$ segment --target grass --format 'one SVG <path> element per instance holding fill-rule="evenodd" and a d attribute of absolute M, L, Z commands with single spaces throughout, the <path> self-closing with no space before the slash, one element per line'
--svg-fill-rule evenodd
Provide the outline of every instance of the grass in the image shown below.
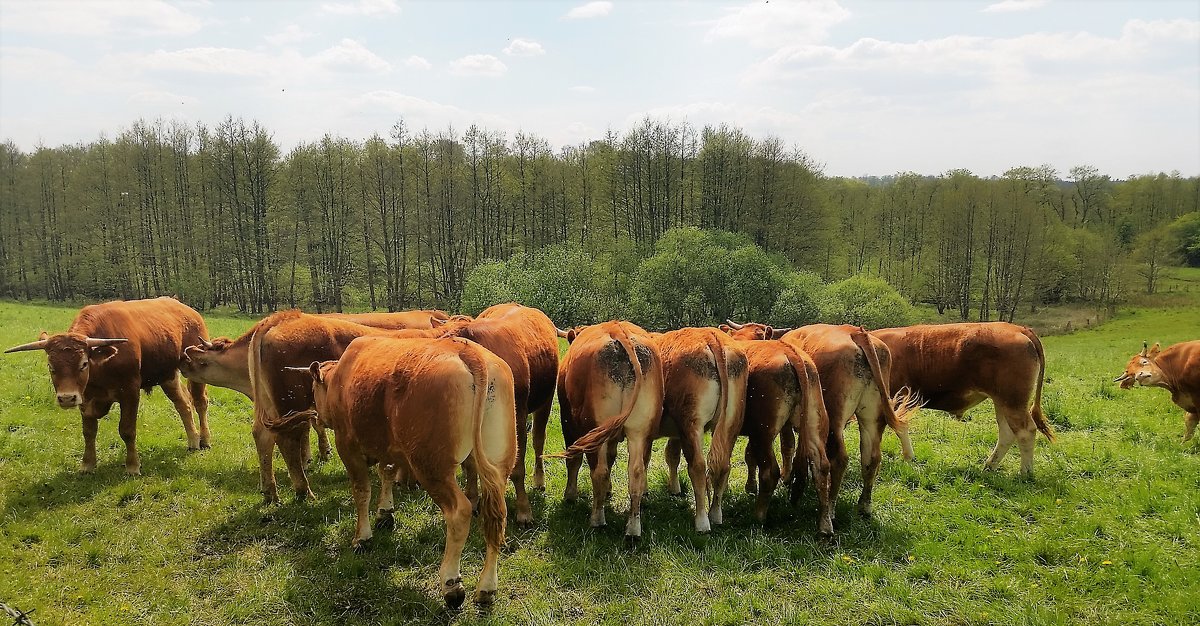
<path fill-rule="evenodd" d="M 1200 325 L 1200 307 L 1127 311 L 1100 327 L 1045 339 L 1048 367 L 1044 406 L 1059 432 L 1058 444 L 1037 443 L 1034 480 L 1018 479 L 1015 451 L 996 473 L 980 469 L 997 436 L 990 403 L 974 409 L 964 423 L 928 410 L 915 420 L 916 462 L 902 462 L 895 436 L 887 435 L 872 520 L 856 517 L 854 505 L 861 483 L 853 461 L 837 510 L 837 538 L 824 542 L 815 537 L 815 501 L 811 490 L 794 509 L 777 492 L 766 525 L 753 522 L 753 500 L 741 490 L 746 470 L 737 447 L 725 525 L 702 537 L 693 533 L 689 500 L 667 496 L 660 441 L 652 464 L 643 540 L 634 550 L 623 546 L 625 482 L 621 464 L 606 529 L 587 529 L 590 484 L 582 479 L 580 501 L 563 503 L 564 466 L 548 463 L 548 492 L 531 494 L 537 524 L 528 530 L 511 527 L 500 571 L 500 596 L 491 612 L 444 610 L 434 582 L 444 538 L 440 513 L 422 492 L 398 493 L 396 531 L 379 536 L 365 555 L 348 550 L 354 520 L 344 470 L 337 459 L 312 468 L 316 502 L 261 506 L 250 428 L 251 406 L 243 396 L 223 389 L 212 389 L 213 450 L 188 454 L 181 426 L 166 398 L 158 391 L 143 402 L 139 435 L 143 477 L 127 478 L 114 415 L 100 423 L 98 472 L 85 477 L 76 473 L 82 448 L 78 412 L 56 409 L 41 354 L 0 356 L 0 601 L 35 613 L 36 624 L 121 624 L 696 623 L 715 624 L 812 622 L 884 624 L 1168 624 L 1200 623 L 1200 534 L 1200 445 L 1181 445 L 1182 413 L 1161 389 L 1119 390 L 1109 383 L 1144 339 L 1169 343 L 1193 338 Z M 0 348 L 28 341 L 41 329 L 65 329 L 75 309 L 0 303 Z M 473 591 L 483 556 L 482 533 L 474 527 L 463 559 L 466 584 Z M 211 317 L 213 334 L 239 334 L 251 320 Z M 556 418 L 551 418 L 550 451 L 562 446 Z M 281 462 L 276 475 L 287 485 Z"/>

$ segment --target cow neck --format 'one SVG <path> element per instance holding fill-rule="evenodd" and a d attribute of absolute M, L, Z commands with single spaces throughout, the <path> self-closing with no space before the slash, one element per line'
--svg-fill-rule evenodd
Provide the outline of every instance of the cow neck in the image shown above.
<path fill-rule="evenodd" d="M 1163 366 L 1162 360 L 1164 356 L 1168 357 L 1166 361 L 1170 361 L 1173 354 L 1169 354 L 1165 351 L 1152 359 L 1151 360 L 1159 369 L 1162 374 L 1164 384 L 1154 385 L 1165 388 L 1174 395 L 1178 389 L 1174 376 L 1170 372 L 1170 368 Z"/>

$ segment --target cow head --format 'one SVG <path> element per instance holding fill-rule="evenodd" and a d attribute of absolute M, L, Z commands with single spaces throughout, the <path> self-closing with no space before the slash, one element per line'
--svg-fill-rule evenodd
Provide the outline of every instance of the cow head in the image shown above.
<path fill-rule="evenodd" d="M 93 369 L 100 366 L 118 353 L 116 345 L 128 341 L 123 338 L 93 338 L 77 333 L 61 333 L 50 337 L 44 331 L 37 341 L 13 347 L 4 352 L 8 353 L 33 350 L 43 350 L 47 353 L 51 377 L 56 393 L 56 400 L 61 408 L 68 409 L 82 405 L 86 388 Z"/>
<path fill-rule="evenodd" d="M 202 338 L 200 344 L 186 347 L 179 369 L 182 374 L 191 381 L 214 385 L 238 390 L 249 395 L 248 380 L 247 352 L 244 345 L 239 349 L 235 348 L 235 341 L 222 337 L 207 341 Z"/>
<path fill-rule="evenodd" d="M 457 324 L 459 325 L 472 322 L 474 318 L 468 315 L 457 314 L 444 319 L 434 316 L 430 316 L 430 323 L 432 328 L 438 328 L 449 325 Z"/>
<path fill-rule="evenodd" d="M 588 327 L 585 325 L 579 325 L 566 330 L 558 329 L 556 326 L 556 331 L 559 337 L 566 339 L 569 345 Z"/>
<path fill-rule="evenodd" d="M 1163 371 L 1155 362 L 1155 357 L 1160 353 L 1160 345 L 1156 342 L 1152 348 L 1148 348 L 1146 342 L 1144 342 L 1142 351 L 1131 358 L 1127 365 L 1123 374 L 1115 378 L 1113 382 L 1119 382 L 1122 389 L 1127 389 L 1133 387 L 1135 383 L 1144 386 L 1162 385 L 1166 382 Z"/>
<path fill-rule="evenodd" d="M 739 324 L 727 319 L 725 324 L 720 325 L 719 329 L 728 334 L 735 339 L 744 340 L 759 340 L 778 339 L 791 330 L 791 328 L 776 329 L 768 325 L 750 322 L 743 324 Z"/>
<path fill-rule="evenodd" d="M 304 372 L 308 373 L 311 377 L 313 381 L 314 403 L 319 414 L 325 404 L 325 400 L 327 389 L 326 382 L 331 372 L 337 365 L 339 361 L 333 360 L 321 362 L 319 361 L 314 361 L 307 367 L 285 367 L 284 369 L 289 371 Z"/>

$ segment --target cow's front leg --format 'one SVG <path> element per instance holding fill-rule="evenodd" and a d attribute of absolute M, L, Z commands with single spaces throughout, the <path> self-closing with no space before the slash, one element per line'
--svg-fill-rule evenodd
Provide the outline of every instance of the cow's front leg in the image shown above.
<path fill-rule="evenodd" d="M 80 469 L 81 473 L 93 473 L 97 465 L 96 440 L 98 429 L 98 420 L 108 414 L 111 408 L 112 402 L 103 402 L 89 401 L 80 406 L 84 444 L 84 451 Z"/>
<path fill-rule="evenodd" d="M 126 456 L 125 467 L 127 475 L 136 476 L 140 475 L 140 461 L 136 446 L 136 437 L 137 415 L 140 400 L 136 390 L 132 393 L 119 400 L 120 410 L 119 433 L 126 446 Z"/>

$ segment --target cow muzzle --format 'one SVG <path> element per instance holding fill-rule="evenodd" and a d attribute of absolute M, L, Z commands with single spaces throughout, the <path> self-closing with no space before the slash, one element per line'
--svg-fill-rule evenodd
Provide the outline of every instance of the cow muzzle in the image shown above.
<path fill-rule="evenodd" d="M 77 407 L 82 404 L 81 394 L 74 392 L 67 393 L 56 393 L 56 399 L 59 406 L 64 409 L 69 409 Z"/>

